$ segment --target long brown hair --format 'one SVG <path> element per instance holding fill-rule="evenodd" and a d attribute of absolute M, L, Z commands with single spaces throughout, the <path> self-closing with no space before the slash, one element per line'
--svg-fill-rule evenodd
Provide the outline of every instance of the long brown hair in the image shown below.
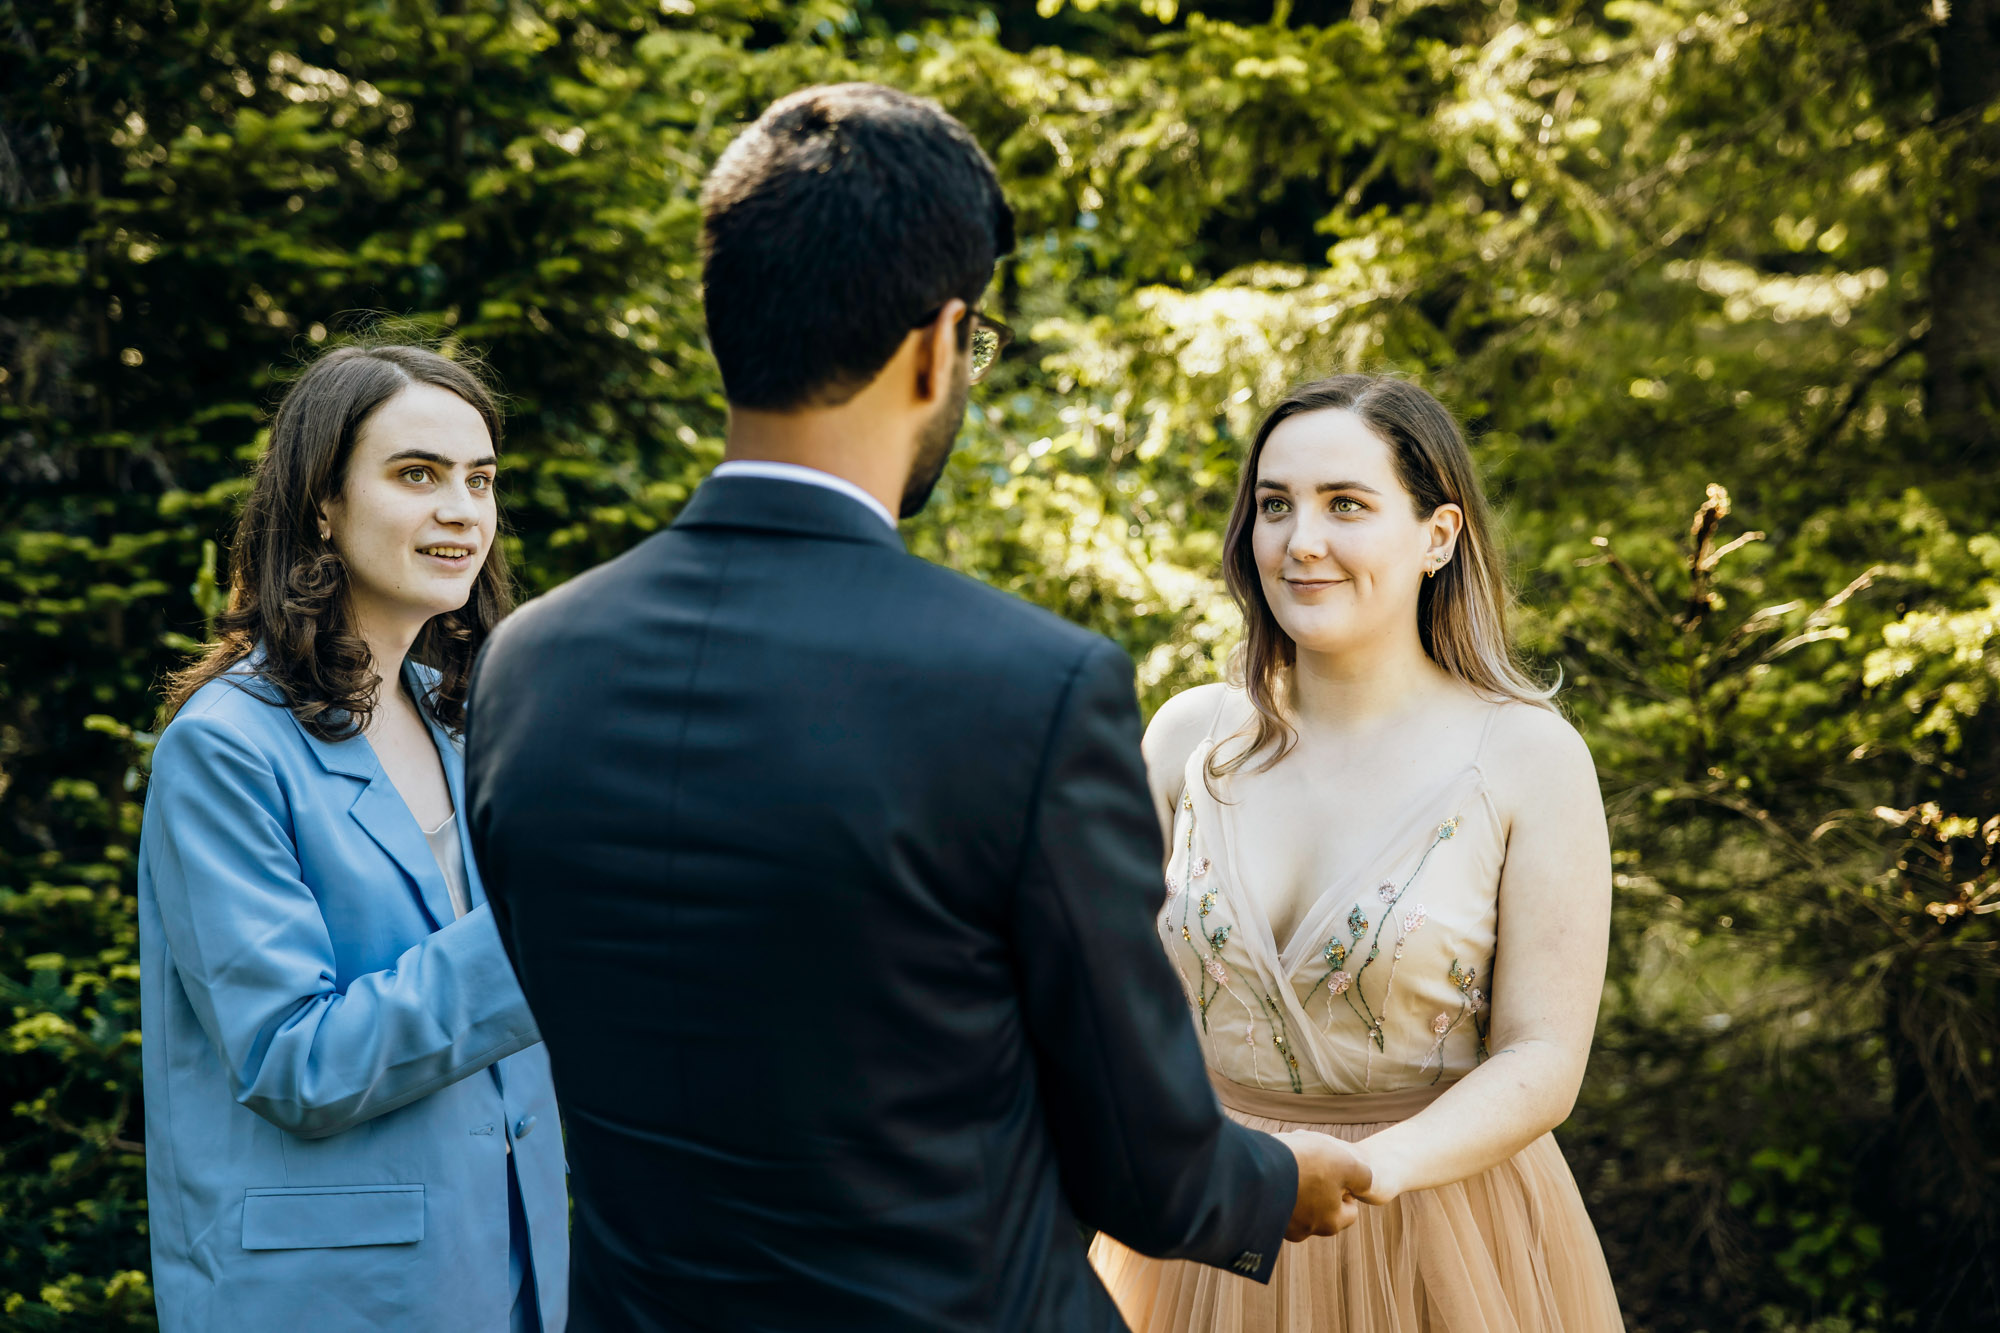
<path fill-rule="evenodd" d="M 500 411 L 475 362 L 455 361 L 425 347 L 402 344 L 356 344 L 331 350 L 306 367 L 283 395 L 236 527 L 230 555 L 228 603 L 199 659 L 168 678 L 160 723 L 163 727 L 198 689 L 262 649 L 253 669 L 311 734 L 331 742 L 351 737 L 364 728 L 376 705 L 381 677 L 354 625 L 346 567 L 338 551 L 318 534 L 319 509 L 342 494 L 357 436 L 373 412 L 413 383 L 430 384 L 455 394 L 479 412 L 498 451 L 502 425 Z M 511 584 L 501 545 L 493 544 L 465 607 L 431 618 L 411 648 L 413 658 L 438 670 L 439 680 L 423 701 L 437 721 L 456 732 L 463 727 L 465 697 L 474 658 L 489 632 L 512 607 Z"/>
<path fill-rule="evenodd" d="M 1247 729 L 1247 743 L 1222 761 L 1212 750 L 1206 766 L 1211 783 L 1268 751 L 1260 771 L 1280 761 L 1298 741 L 1281 699 L 1286 673 L 1296 662 L 1296 645 L 1281 628 L 1266 600 L 1252 547 L 1258 472 L 1262 451 L 1277 425 L 1295 415 L 1329 409 L 1350 410 L 1389 446 L 1400 484 L 1412 495 L 1416 516 L 1426 518 L 1444 503 L 1458 505 L 1465 522 L 1451 559 L 1420 586 L 1417 616 L 1423 650 L 1439 666 L 1483 696 L 1547 707 L 1555 689 L 1538 685 L 1518 664 L 1506 624 L 1510 598 L 1495 526 L 1464 437 L 1455 419 L 1434 396 L 1408 380 L 1388 375 L 1342 374 L 1297 386 L 1266 415 L 1245 458 L 1225 538 L 1223 574 L 1247 631 L 1231 664 L 1231 676 L 1245 691 L 1257 715 Z"/>

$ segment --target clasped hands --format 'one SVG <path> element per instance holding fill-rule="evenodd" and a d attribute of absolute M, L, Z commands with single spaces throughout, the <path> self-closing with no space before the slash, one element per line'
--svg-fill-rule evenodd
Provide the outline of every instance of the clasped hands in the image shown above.
<path fill-rule="evenodd" d="M 1273 1135 L 1293 1151 L 1298 1163 L 1299 1181 L 1297 1198 L 1285 1239 L 1296 1242 L 1311 1236 L 1331 1236 L 1345 1229 L 1358 1219 L 1359 1203 L 1384 1201 L 1376 1195 L 1373 1169 L 1354 1144 L 1324 1134 L 1308 1131 L 1292 1131 Z"/>

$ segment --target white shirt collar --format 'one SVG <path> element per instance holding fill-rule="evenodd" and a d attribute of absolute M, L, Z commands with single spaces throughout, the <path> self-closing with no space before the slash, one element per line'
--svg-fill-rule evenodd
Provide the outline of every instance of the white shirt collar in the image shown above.
<path fill-rule="evenodd" d="M 731 460 L 717 465 L 710 475 L 714 477 L 742 476 L 795 482 L 818 486 L 847 496 L 862 504 L 879 517 L 894 532 L 897 522 L 890 512 L 878 499 L 850 481 L 824 471 L 796 464 L 758 460 Z"/>

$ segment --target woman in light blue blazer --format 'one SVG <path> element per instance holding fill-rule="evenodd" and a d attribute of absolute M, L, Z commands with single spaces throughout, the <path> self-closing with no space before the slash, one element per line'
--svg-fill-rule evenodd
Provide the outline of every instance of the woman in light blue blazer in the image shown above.
<path fill-rule="evenodd" d="M 468 369 L 423 348 L 387 346 L 332 351 L 307 369 L 282 400 L 236 533 L 229 605 L 207 654 L 171 682 L 144 813 L 139 885 L 149 1222 L 158 1310 L 164 1333 L 253 1333 L 307 1326 L 317 1333 L 562 1330 L 566 1319 L 568 1246 L 564 1156 L 547 1058 L 490 915 L 464 834 L 462 762 L 456 741 L 474 654 L 510 603 L 492 492 L 500 421 L 491 395 Z"/>

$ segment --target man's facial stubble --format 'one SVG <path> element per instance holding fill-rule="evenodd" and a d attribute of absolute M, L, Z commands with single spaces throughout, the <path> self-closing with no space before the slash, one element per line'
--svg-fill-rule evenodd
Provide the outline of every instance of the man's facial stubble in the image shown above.
<path fill-rule="evenodd" d="M 899 506 L 899 518 L 912 518 L 922 510 L 941 477 L 954 445 L 968 406 L 970 386 L 965 359 L 961 357 L 958 363 L 952 392 L 924 428 L 915 460 Z"/>

